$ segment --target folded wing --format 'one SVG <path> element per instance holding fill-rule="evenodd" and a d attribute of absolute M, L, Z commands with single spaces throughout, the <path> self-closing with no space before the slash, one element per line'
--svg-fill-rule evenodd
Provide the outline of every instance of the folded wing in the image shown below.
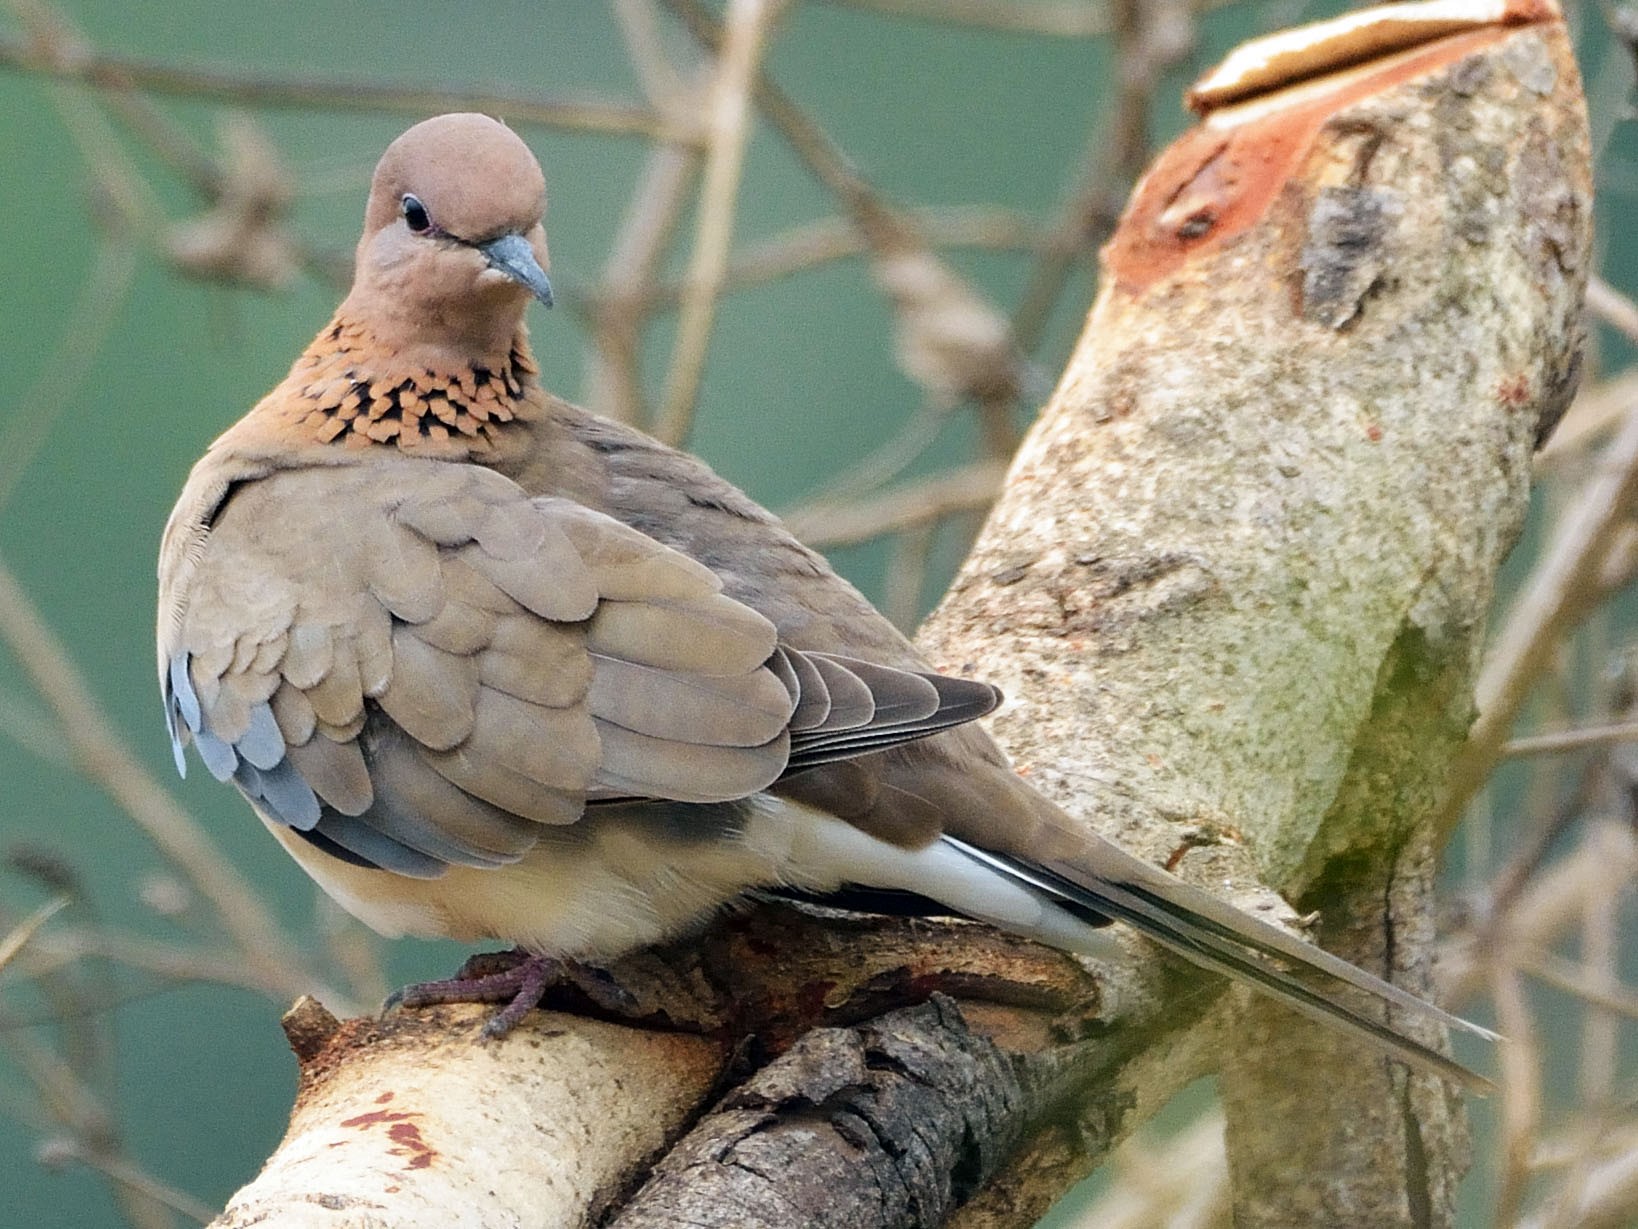
<path fill-rule="evenodd" d="M 338 858 L 411 876 L 434 877 L 451 865 L 494 866 L 521 858 L 546 825 L 573 824 L 592 802 L 640 797 L 709 804 L 746 797 L 793 773 L 924 736 L 988 712 L 999 698 L 994 688 L 783 646 L 771 621 L 723 593 L 720 579 L 703 565 L 602 514 L 561 498 L 532 498 L 493 470 L 406 458 L 368 464 L 278 471 L 235 483 L 164 556 L 161 579 L 161 683 L 177 757 L 190 740 L 213 775 L 236 783 L 263 815 Z"/>

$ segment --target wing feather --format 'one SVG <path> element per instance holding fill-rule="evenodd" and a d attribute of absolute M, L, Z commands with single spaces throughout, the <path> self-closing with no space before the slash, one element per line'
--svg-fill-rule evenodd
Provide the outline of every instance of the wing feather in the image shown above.
<path fill-rule="evenodd" d="M 993 689 L 783 644 L 772 620 L 723 591 L 723 581 L 706 566 L 607 516 L 561 498 L 532 497 L 492 470 L 376 455 L 362 463 L 269 472 L 206 487 L 229 492 L 204 525 L 166 536 L 188 552 L 162 563 L 161 647 L 167 718 L 178 750 L 192 740 L 213 775 L 233 780 L 265 816 L 342 861 L 422 878 L 452 866 L 498 866 L 522 856 L 548 825 L 574 824 L 590 799 L 651 799 L 708 805 L 755 795 L 794 771 L 793 794 L 826 795 L 827 778 L 803 770 L 924 735 L 993 706 Z M 863 769 L 856 788 L 879 794 L 876 777 Z"/>

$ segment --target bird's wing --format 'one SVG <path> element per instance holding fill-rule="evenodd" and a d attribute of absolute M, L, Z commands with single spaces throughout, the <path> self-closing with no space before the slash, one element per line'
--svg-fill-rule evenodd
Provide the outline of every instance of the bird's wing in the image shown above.
<path fill-rule="evenodd" d="M 190 739 L 214 776 L 235 781 L 264 815 L 337 857 L 410 875 L 434 876 L 450 865 L 496 865 L 518 859 L 546 825 L 574 823 L 589 802 L 639 797 L 709 804 L 752 795 L 785 775 L 903 742 L 983 715 L 998 699 L 992 687 L 781 646 L 773 622 L 725 593 L 712 570 L 634 529 L 565 498 L 531 497 L 509 479 L 481 467 L 375 455 L 360 463 L 253 472 L 237 481 L 194 481 L 211 494 L 169 532 L 162 570 L 160 652 L 166 711 L 178 755 Z"/>

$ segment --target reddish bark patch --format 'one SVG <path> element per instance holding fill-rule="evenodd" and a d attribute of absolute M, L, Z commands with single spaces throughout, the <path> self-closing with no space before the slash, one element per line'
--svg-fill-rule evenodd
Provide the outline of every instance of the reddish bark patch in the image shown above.
<path fill-rule="evenodd" d="M 1124 293 L 1135 296 L 1175 272 L 1187 261 L 1210 252 L 1256 226 L 1293 183 L 1329 119 L 1352 104 L 1427 75 L 1510 36 L 1510 27 L 1486 27 L 1451 36 L 1339 75 L 1330 87 L 1323 78 L 1296 92 L 1283 106 L 1275 94 L 1219 111 L 1179 138 L 1159 156 L 1134 192 L 1130 206 L 1103 254 L 1104 267 Z"/>
<path fill-rule="evenodd" d="M 409 1122 L 400 1122 L 389 1128 L 388 1135 L 399 1147 L 392 1150 L 394 1155 L 409 1155 L 410 1159 L 406 1167 L 411 1170 L 429 1168 L 437 1156 L 437 1152 L 424 1142 L 416 1125 Z"/>
<path fill-rule="evenodd" d="M 418 1114 L 377 1110 L 365 1113 L 342 1121 L 339 1125 L 346 1128 L 363 1127 L 401 1122 L 419 1116 Z"/>
<path fill-rule="evenodd" d="M 1531 383 L 1527 375 L 1519 374 L 1502 379 L 1496 389 L 1496 397 L 1499 404 L 1509 409 L 1519 409 L 1531 403 L 1532 399 Z"/>
<path fill-rule="evenodd" d="M 421 1116 L 417 1113 L 376 1110 L 343 1120 L 339 1125 L 348 1128 L 368 1129 L 381 1125 L 386 1125 L 389 1139 L 397 1146 L 388 1150 L 392 1156 L 409 1156 L 406 1169 L 416 1170 L 430 1167 L 438 1155 L 437 1151 L 425 1142 L 417 1125 L 412 1120 Z M 377 1098 L 377 1102 L 391 1099 L 393 1094 L 389 1092 Z"/>

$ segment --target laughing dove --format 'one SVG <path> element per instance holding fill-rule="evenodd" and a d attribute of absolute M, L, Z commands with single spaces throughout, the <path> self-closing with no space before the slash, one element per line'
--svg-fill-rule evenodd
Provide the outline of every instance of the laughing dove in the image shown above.
<path fill-rule="evenodd" d="M 542 171 L 524 143 L 500 122 L 469 113 L 429 119 L 392 142 L 374 173 L 351 293 L 280 384 L 214 444 L 193 470 L 165 531 L 159 565 L 158 655 L 164 703 L 180 768 L 189 741 L 214 776 L 234 783 L 283 847 L 345 908 L 382 933 L 499 940 L 538 955 L 503 1023 L 528 1010 L 547 959 L 604 960 L 687 931 L 750 889 L 899 890 L 1073 952 L 1109 956 L 1108 920 L 1123 920 L 1163 946 L 1449 1077 L 1469 1073 L 1351 1002 L 1348 989 L 1452 1026 L 1474 1027 L 1089 835 L 1015 774 L 976 719 L 994 709 L 1000 694 L 986 683 L 939 676 L 865 599 L 761 508 L 694 458 L 558 399 L 540 387 L 522 319 L 531 297 L 549 303 Z"/>

